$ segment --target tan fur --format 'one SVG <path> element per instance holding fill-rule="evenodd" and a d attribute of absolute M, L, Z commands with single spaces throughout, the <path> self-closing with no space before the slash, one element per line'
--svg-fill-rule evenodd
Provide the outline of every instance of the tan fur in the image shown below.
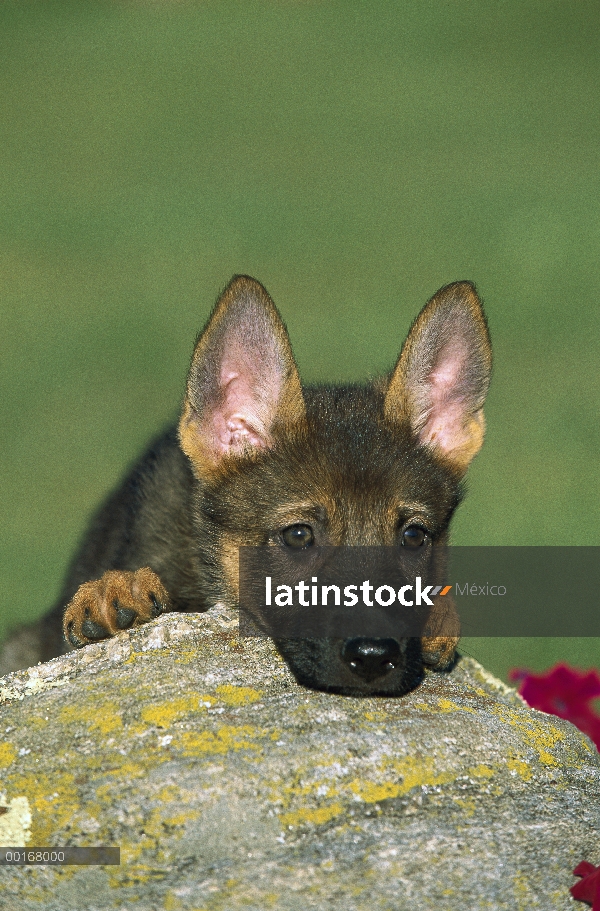
<path fill-rule="evenodd" d="M 221 564 L 228 588 L 235 602 L 239 599 L 239 543 L 225 539 L 223 542 L 220 556 L 221 560 Z"/>

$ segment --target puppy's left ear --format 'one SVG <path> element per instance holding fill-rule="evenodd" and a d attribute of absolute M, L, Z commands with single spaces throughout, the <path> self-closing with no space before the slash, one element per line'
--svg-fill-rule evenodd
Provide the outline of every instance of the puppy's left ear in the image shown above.
<path fill-rule="evenodd" d="M 485 316 L 473 283 L 463 281 L 446 286 L 436 293 L 423 309 L 412 326 L 390 380 L 385 398 L 384 415 L 392 422 L 407 421 L 421 443 L 431 449 L 459 474 L 463 474 L 482 445 L 485 427 L 483 407 L 489 385 L 492 361 L 490 340 Z"/>

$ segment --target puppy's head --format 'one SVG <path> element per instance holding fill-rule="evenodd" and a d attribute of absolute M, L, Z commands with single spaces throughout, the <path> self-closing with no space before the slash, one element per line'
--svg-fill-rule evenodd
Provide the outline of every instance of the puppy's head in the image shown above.
<path fill-rule="evenodd" d="M 179 430 L 181 445 L 190 460 L 198 482 L 195 517 L 207 599 L 238 603 L 238 547 L 252 545 L 296 550 L 328 545 L 405 547 L 423 557 L 430 548 L 446 541 L 450 519 L 461 498 L 461 479 L 484 438 L 483 406 L 491 371 L 491 351 L 485 318 L 473 285 L 461 281 L 441 289 L 426 305 L 413 324 L 391 376 L 370 385 L 301 387 L 286 329 L 265 289 L 252 278 L 235 277 L 220 297 L 194 352 Z M 442 667 L 451 663 L 458 637 L 444 635 L 425 639 L 346 637 L 277 640 L 278 647 L 301 684 L 342 693 L 400 695 L 420 680 L 424 662 Z"/>

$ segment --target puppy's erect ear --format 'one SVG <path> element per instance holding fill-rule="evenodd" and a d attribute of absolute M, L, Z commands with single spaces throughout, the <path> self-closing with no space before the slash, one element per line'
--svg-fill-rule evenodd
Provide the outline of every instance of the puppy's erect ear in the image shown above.
<path fill-rule="evenodd" d="M 389 421 L 408 421 L 421 443 L 430 448 L 461 474 L 482 446 L 485 427 L 482 409 L 489 385 L 491 369 L 491 349 L 486 320 L 474 286 L 469 282 L 458 282 L 440 289 L 425 306 L 412 326 L 390 381 L 385 399 L 384 414 Z"/>
<path fill-rule="evenodd" d="M 302 420 L 305 412 L 300 382 L 285 327 L 269 295 L 260 283 L 246 276 L 235 276 L 223 292 L 197 342 L 187 383 L 187 393 L 179 428 L 180 443 L 199 476 L 214 469 L 225 456 L 243 454 L 272 445 L 274 428 L 280 424 L 290 424 Z"/>

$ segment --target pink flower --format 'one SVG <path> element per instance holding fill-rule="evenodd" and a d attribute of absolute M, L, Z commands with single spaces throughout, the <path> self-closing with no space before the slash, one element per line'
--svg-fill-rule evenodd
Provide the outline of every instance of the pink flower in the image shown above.
<path fill-rule="evenodd" d="M 591 863 L 583 861 L 573 870 L 573 875 L 584 877 L 569 889 L 574 899 L 592 904 L 592 911 L 600 911 L 600 867 L 594 867 Z"/>
<path fill-rule="evenodd" d="M 528 704 L 532 707 L 568 720 L 589 736 L 600 751 L 600 717 L 589 705 L 590 700 L 600 696 L 600 675 L 594 669 L 587 672 L 580 671 L 565 664 L 558 664 L 545 673 L 537 675 L 523 669 L 514 669 L 509 672 L 509 679 L 520 683 L 519 692 Z"/>

